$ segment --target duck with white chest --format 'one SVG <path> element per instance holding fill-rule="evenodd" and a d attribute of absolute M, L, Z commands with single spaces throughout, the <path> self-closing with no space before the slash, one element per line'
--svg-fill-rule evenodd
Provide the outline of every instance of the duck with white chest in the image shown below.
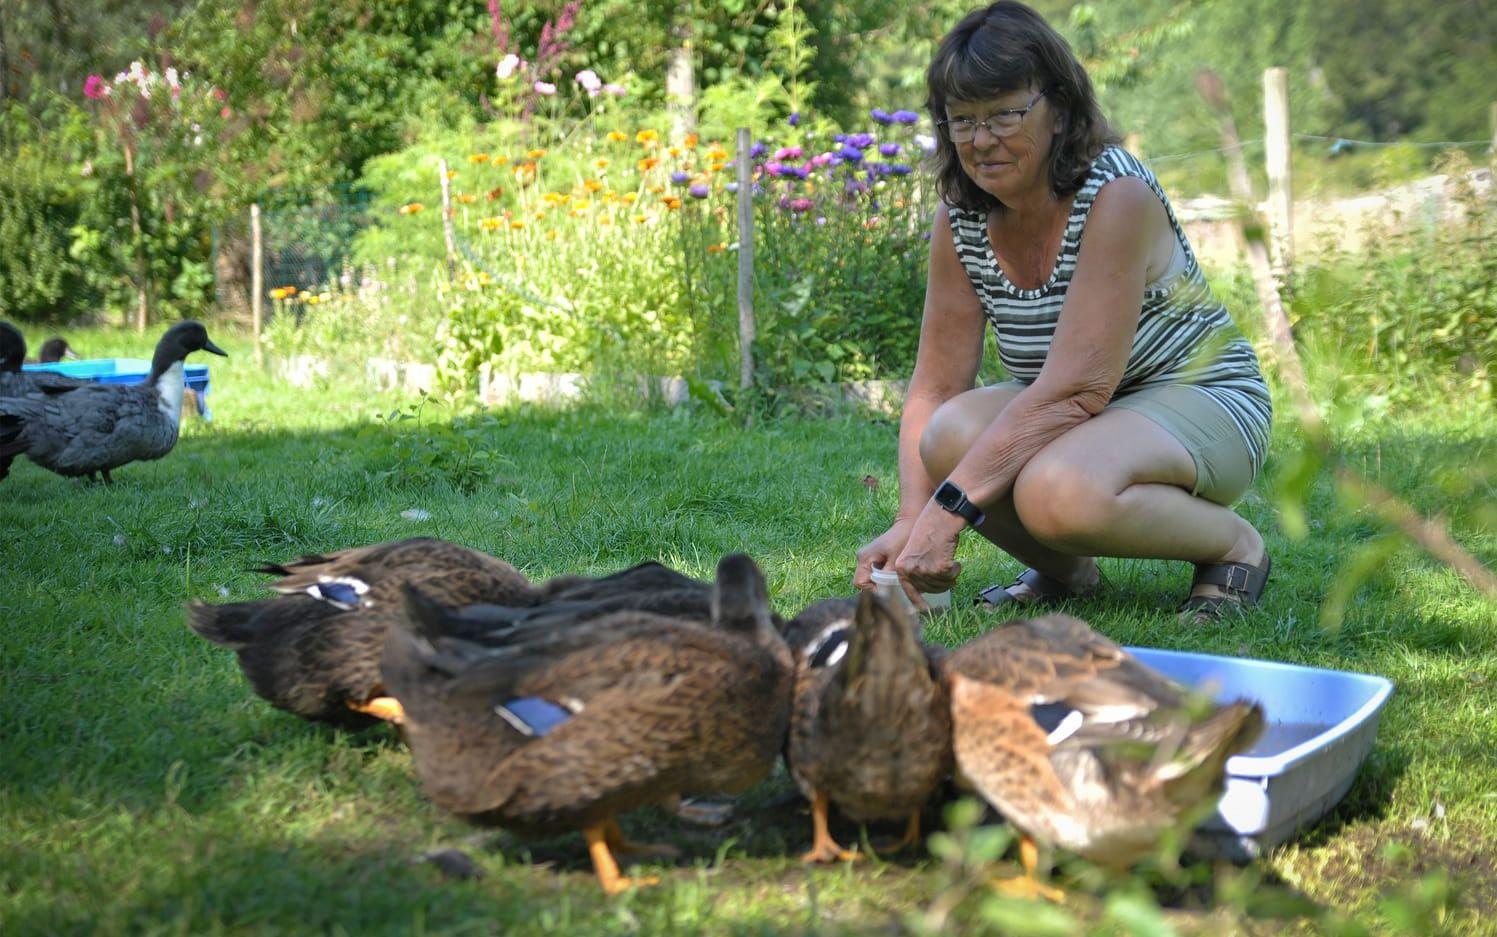
<path fill-rule="evenodd" d="M 198 350 L 226 356 L 210 339 L 203 324 L 187 319 L 170 327 L 156 346 L 149 375 L 144 383 L 131 385 L 91 384 L 62 395 L 0 398 L 0 459 L 25 454 L 32 462 L 63 476 L 102 476 L 106 483 L 112 483 L 111 470 L 132 462 L 161 458 L 173 449 L 178 437 L 184 389 L 184 358 Z"/>

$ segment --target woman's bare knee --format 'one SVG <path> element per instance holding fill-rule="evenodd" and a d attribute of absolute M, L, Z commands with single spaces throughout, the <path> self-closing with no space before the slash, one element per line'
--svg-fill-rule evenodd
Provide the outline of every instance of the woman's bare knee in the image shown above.
<path fill-rule="evenodd" d="M 1047 458 L 1043 453 L 1030 461 L 1020 473 L 1014 484 L 1013 497 L 1016 512 L 1025 529 L 1038 541 L 1055 549 L 1086 552 L 1099 533 L 1108 529 L 1117 517 L 1117 493 L 1102 485 L 1088 468 L 1060 458 Z"/>
<path fill-rule="evenodd" d="M 977 438 L 992 422 L 1017 393 L 1018 389 L 1001 385 L 970 390 L 950 399 L 936 409 L 922 433 L 919 445 L 922 461 L 930 478 L 937 482 L 946 478 L 971 447 Z"/>

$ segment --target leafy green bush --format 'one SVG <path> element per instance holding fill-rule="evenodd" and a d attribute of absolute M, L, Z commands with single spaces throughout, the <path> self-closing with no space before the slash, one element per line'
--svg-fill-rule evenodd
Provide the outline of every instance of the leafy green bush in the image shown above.
<path fill-rule="evenodd" d="M 1457 218 L 1427 226 L 1387 229 L 1357 254 L 1335 254 L 1300 272 L 1295 284 L 1292 312 L 1298 334 L 1317 351 L 1339 363 L 1339 370 L 1353 392 L 1372 393 L 1403 401 L 1427 395 L 1433 387 L 1492 400 L 1497 373 L 1497 255 L 1490 249 L 1497 235 L 1497 196 L 1490 187 L 1481 192 L 1466 184 L 1470 164 L 1457 152 L 1443 164 L 1452 182 L 1451 196 L 1462 209 Z"/>

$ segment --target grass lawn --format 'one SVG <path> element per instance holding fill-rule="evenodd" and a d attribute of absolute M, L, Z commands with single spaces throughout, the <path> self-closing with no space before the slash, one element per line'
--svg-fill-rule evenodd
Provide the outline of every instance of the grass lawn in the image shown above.
<path fill-rule="evenodd" d="M 508 558 L 532 576 L 604 572 L 653 557 L 703 578 L 724 552 L 746 550 L 765 568 L 778 609 L 791 615 L 808 602 L 846 592 L 855 548 L 884 528 L 895 506 L 895 425 L 860 416 L 756 422 L 751 428 L 705 413 L 520 408 L 461 414 L 355 386 L 306 391 L 277 385 L 235 336 L 213 336 L 234 357 L 196 356 L 213 367 L 212 424 L 188 419 L 178 448 L 164 460 L 119 468 L 113 488 L 62 479 L 21 460 L 0 487 L 0 933 L 889 933 L 950 885 L 943 863 L 927 856 L 806 870 L 794 858 L 809 842 L 809 821 L 774 799 L 792 786 L 782 771 L 745 796 L 720 832 L 686 827 L 646 810 L 625 820 L 626 830 L 674 842 L 686 851 L 681 863 L 651 869 L 665 884 L 611 900 L 597 889 L 579 836 L 534 842 L 476 831 L 420 797 L 405 751 L 392 731 L 348 737 L 273 710 L 251 694 L 229 651 L 208 645 L 184 626 L 186 599 L 258 596 L 263 577 L 245 571 L 257 562 L 414 535 L 442 536 Z M 1339 502 L 1325 476 L 1310 491 L 1308 537 L 1291 540 L 1278 525 L 1266 484 L 1241 508 L 1268 535 L 1275 575 L 1262 606 L 1242 620 L 1195 630 L 1179 627 L 1170 610 L 1187 591 L 1184 563 L 1103 561 L 1112 589 L 1072 610 L 1120 642 L 1250 656 L 1388 675 L 1397 687 L 1362 775 L 1331 817 L 1243 872 L 1203 869 L 1231 888 L 1262 879 L 1259 894 L 1308 899 L 1335 918 L 1355 918 L 1377 932 L 1497 932 L 1497 609 L 1408 545 L 1350 600 L 1339 629 L 1320 627 L 1320 609 L 1344 562 L 1382 533 L 1368 511 Z M 1348 460 L 1428 513 L 1443 513 L 1457 538 L 1489 565 L 1497 564 L 1497 418 L 1487 407 L 1452 407 L 1345 431 Z M 1311 918 L 1250 917 L 1213 889 L 1154 886 L 1167 921 L 1187 933 L 1314 931 Z M 1126 909 L 1109 890 L 1061 873 L 1077 893 L 1067 911 L 1107 933 L 1124 929 Z M 1016 565 L 967 539 L 958 607 Z M 950 931 L 1044 928 L 1045 915 L 978 909 L 978 899 L 960 906 Z M 411 860 L 440 846 L 465 849 L 487 874 L 459 882 Z M 89 356 L 127 352 L 148 358 L 150 343 L 124 333 L 84 333 L 73 343 Z M 937 637 L 955 644 L 994 622 L 959 608 L 936 628 Z"/>

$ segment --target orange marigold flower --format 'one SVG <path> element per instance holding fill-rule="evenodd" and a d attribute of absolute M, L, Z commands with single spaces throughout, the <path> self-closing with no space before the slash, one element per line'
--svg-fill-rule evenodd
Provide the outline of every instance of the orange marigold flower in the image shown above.
<path fill-rule="evenodd" d="M 448 170 L 447 177 L 449 180 L 457 178 L 458 174 L 458 170 Z"/>
<path fill-rule="evenodd" d="M 503 195 L 503 191 L 502 187 L 495 187 L 486 194 L 486 198 L 491 201 L 499 199 Z"/>
<path fill-rule="evenodd" d="M 637 214 L 633 216 L 633 221 L 636 223 L 645 223 L 648 219 L 647 215 L 641 214 Z"/>
<path fill-rule="evenodd" d="M 674 210 L 679 209 L 682 203 L 680 199 L 672 195 L 668 195 L 663 200 L 665 205 L 668 210 Z"/>
<path fill-rule="evenodd" d="M 698 145 L 699 139 L 699 135 L 694 132 L 687 134 L 684 140 L 684 146 L 690 148 L 694 148 Z"/>
<path fill-rule="evenodd" d="M 592 179 L 584 179 L 581 186 L 588 192 L 596 192 L 602 190 L 604 187 L 602 182 Z"/>
<path fill-rule="evenodd" d="M 418 213 L 424 210 L 424 204 L 417 202 L 413 202 L 399 207 L 399 215 L 409 215 Z"/>
<path fill-rule="evenodd" d="M 660 160 L 656 157 L 646 157 L 638 161 L 636 165 L 639 172 L 647 172 L 658 164 Z"/>
<path fill-rule="evenodd" d="M 637 198 L 637 193 L 629 192 L 620 196 L 621 200 L 627 204 L 631 204 L 635 202 Z"/>
<path fill-rule="evenodd" d="M 725 250 L 725 245 L 721 243 L 710 245 L 706 248 L 708 252 L 713 253 L 721 252 Z"/>
<path fill-rule="evenodd" d="M 593 161 L 594 168 L 601 171 L 606 169 L 610 165 L 610 160 L 606 158 L 598 158 Z"/>
<path fill-rule="evenodd" d="M 498 166 L 507 165 L 510 161 L 510 157 L 502 155 L 492 156 L 490 160 L 491 164 Z"/>
<path fill-rule="evenodd" d="M 453 197 L 457 201 L 464 204 L 468 204 L 473 202 L 476 200 L 476 196 L 470 193 L 460 193 Z"/>
<path fill-rule="evenodd" d="M 629 140 L 628 134 L 615 130 L 609 132 L 607 135 L 608 140 L 615 142 L 623 142 Z"/>
<path fill-rule="evenodd" d="M 655 184 L 648 187 L 648 191 L 652 194 L 662 194 L 665 190 L 665 184 Z"/>
<path fill-rule="evenodd" d="M 516 230 L 523 229 L 526 225 L 525 221 L 518 219 L 512 219 L 509 223 L 510 228 Z"/>
<path fill-rule="evenodd" d="M 479 224 L 481 229 L 487 231 L 492 231 L 502 227 L 504 223 L 503 219 L 496 217 L 488 217 L 481 220 Z"/>
<path fill-rule="evenodd" d="M 529 150 L 526 155 L 531 160 L 537 160 L 543 157 L 547 154 L 547 150 L 538 148 Z"/>
<path fill-rule="evenodd" d="M 678 158 L 682 155 L 683 151 L 680 147 L 674 146 L 670 146 L 667 151 L 670 156 L 674 158 Z"/>
<path fill-rule="evenodd" d="M 489 154 L 485 153 L 477 153 L 469 155 L 468 159 L 471 163 L 478 164 L 486 162 L 490 159 Z"/>
<path fill-rule="evenodd" d="M 707 156 L 710 160 L 717 161 L 725 161 L 729 155 L 726 150 L 721 147 L 721 145 L 714 142 L 707 152 Z"/>
<path fill-rule="evenodd" d="M 658 141 L 659 137 L 658 132 L 652 129 L 645 129 L 637 132 L 635 136 L 635 141 L 643 145 L 652 145 Z"/>

